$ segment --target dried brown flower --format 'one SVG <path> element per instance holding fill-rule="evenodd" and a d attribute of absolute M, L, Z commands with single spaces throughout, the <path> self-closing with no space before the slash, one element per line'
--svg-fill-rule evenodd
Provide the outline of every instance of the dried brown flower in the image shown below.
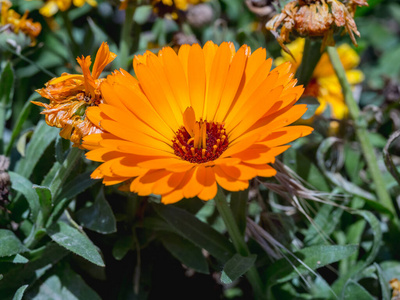
<path fill-rule="evenodd" d="M 344 28 L 349 35 L 354 45 L 357 45 L 354 35 L 360 36 L 355 22 L 353 18 L 355 10 L 357 6 L 365 6 L 369 4 L 364 0 L 356 0 L 348 1 L 346 5 L 337 0 L 294 0 L 285 5 L 281 13 L 276 15 L 266 24 L 266 28 L 273 34 L 281 46 L 286 52 L 291 53 L 283 43 L 290 41 L 289 35 L 293 32 L 303 37 L 323 37 L 322 47 L 334 45 L 333 33 L 339 28 Z M 277 31 L 282 24 L 280 35 Z"/>

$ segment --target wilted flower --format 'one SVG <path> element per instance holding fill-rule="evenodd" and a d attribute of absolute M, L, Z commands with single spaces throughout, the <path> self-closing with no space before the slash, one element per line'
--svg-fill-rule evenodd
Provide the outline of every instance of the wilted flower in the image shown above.
<path fill-rule="evenodd" d="M 268 163 L 274 162 L 275 157 L 290 147 L 287 143 L 312 132 L 312 128 L 305 126 L 288 126 L 302 116 L 307 109 L 305 105 L 294 105 L 303 92 L 303 88 L 297 85 L 288 62 L 270 71 L 272 59 L 266 60 L 266 50 L 261 48 L 252 53 L 246 44 L 236 52 L 232 43 L 222 43 L 219 47 L 210 41 L 202 48 L 198 44 L 181 46 L 178 54 L 170 47 L 164 48 L 156 55 L 148 51 L 142 56 L 134 57 L 134 67 L 138 80 L 122 70 L 110 75 L 101 87 L 105 103 L 88 109 L 88 117 L 106 132 L 85 137 L 82 146 L 90 150 L 86 155 L 89 160 L 103 162 L 92 174 L 92 178 L 102 178 L 104 184 L 111 185 L 123 182 L 130 182 L 130 190 L 140 195 L 161 194 L 163 203 L 173 203 L 185 198 L 198 197 L 203 200 L 213 199 L 217 191 L 217 183 L 226 190 L 235 191 L 247 189 L 250 180 L 256 176 L 270 177 L 276 172 Z"/>
<path fill-rule="evenodd" d="M 43 97 L 50 100 L 49 104 L 33 101 L 31 102 L 45 108 L 41 113 L 46 115 L 46 123 L 50 126 L 61 128 L 60 136 L 66 139 L 70 139 L 74 144 L 73 146 L 80 146 L 81 140 L 84 136 L 95 133 L 103 132 L 97 125 L 89 120 L 86 115 L 86 108 L 92 106 L 96 106 L 103 102 L 103 97 L 100 90 L 100 85 L 105 79 L 99 77 L 102 71 L 106 65 L 113 61 L 116 56 L 114 53 L 110 52 L 107 43 L 103 43 L 97 53 L 92 72 L 89 69 L 91 62 L 90 56 L 77 58 L 78 63 L 82 69 L 83 75 L 63 73 L 61 77 L 55 78 L 46 83 L 44 88 L 36 91 Z"/>
<path fill-rule="evenodd" d="M 97 6 L 97 1 L 95 0 L 45 0 L 45 3 L 43 7 L 39 10 L 40 14 L 41 14 L 46 17 L 50 17 L 57 13 L 60 9 L 60 11 L 65 11 L 69 9 L 72 3 L 76 6 L 80 7 L 87 3 L 92 6 Z"/>
<path fill-rule="evenodd" d="M 347 7 L 342 3 L 337 0 L 294 0 L 285 5 L 281 13 L 275 16 L 266 24 L 266 28 L 272 32 L 283 49 L 288 50 L 283 43 L 290 41 L 289 35 L 292 31 L 303 37 L 323 37 L 322 47 L 334 45 L 333 33 L 338 28 L 344 27 L 347 32 L 350 36 L 353 43 L 357 45 L 354 35 L 360 36 L 353 18 L 356 6 L 364 6 L 368 5 L 366 1 L 362 0 L 348 1 L 350 6 Z M 276 31 L 281 24 L 282 26 L 280 34 Z"/>
<path fill-rule="evenodd" d="M 13 5 L 7 0 L 0 0 L 1 13 L 0 18 L 0 32 L 6 31 L 8 30 L 13 32 L 17 34 L 17 33 L 21 32 L 26 35 L 31 39 L 31 46 L 34 46 L 36 43 L 36 38 L 40 33 L 42 28 L 40 22 L 33 22 L 33 20 L 28 18 L 28 11 L 26 11 L 22 17 L 15 11 L 9 8 Z"/>
<path fill-rule="evenodd" d="M 329 107 L 333 118 L 338 119 L 342 119 L 348 115 L 348 108 L 344 100 L 342 90 L 327 53 L 323 53 L 320 60 L 315 68 L 310 81 L 303 94 L 305 96 L 312 96 L 318 98 L 320 105 L 316 112 L 317 115 L 321 114 Z M 356 52 L 347 44 L 343 44 L 338 47 L 338 53 L 342 63 L 346 71 L 346 75 L 349 82 L 353 86 L 363 81 L 364 77 L 363 72 L 354 68 L 359 65 L 360 59 Z M 292 63 L 291 72 L 295 73 L 302 60 L 305 39 L 298 38 L 293 42 L 287 45 L 293 57 L 282 51 L 282 57 L 276 59 L 276 65 L 282 64 L 288 61 Z"/>

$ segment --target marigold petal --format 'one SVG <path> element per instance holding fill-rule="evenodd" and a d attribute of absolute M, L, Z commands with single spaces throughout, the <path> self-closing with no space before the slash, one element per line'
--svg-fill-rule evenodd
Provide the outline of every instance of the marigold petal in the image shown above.
<path fill-rule="evenodd" d="M 205 60 L 204 56 L 203 51 L 200 46 L 196 44 L 191 47 L 188 59 L 188 79 L 190 98 L 191 107 L 193 107 L 196 116 L 203 118 L 204 101 L 205 97 L 206 87 L 206 73 Z"/>
<path fill-rule="evenodd" d="M 243 181 L 236 178 L 229 175 L 229 173 L 224 172 L 224 170 L 220 168 L 216 167 L 215 169 L 214 167 L 216 181 L 217 181 L 220 186 L 226 190 L 233 191 L 239 191 L 247 189 L 250 183 L 246 180 Z"/>
<path fill-rule="evenodd" d="M 103 42 L 97 52 L 94 64 L 92 70 L 92 74 L 93 78 L 97 79 L 98 78 L 105 67 L 107 65 L 115 59 L 117 55 L 114 53 L 109 51 L 109 47 L 107 43 Z"/>

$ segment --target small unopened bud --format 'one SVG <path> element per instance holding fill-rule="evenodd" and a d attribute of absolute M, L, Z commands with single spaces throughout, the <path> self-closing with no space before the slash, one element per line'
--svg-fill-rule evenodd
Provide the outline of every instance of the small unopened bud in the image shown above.
<path fill-rule="evenodd" d="M 9 202 L 8 195 L 9 197 L 9 192 L 10 178 L 9 174 L 7 172 L 10 162 L 9 158 L 3 155 L 0 155 L 0 208 L 4 208 Z"/>
<path fill-rule="evenodd" d="M 214 14 L 211 6 L 207 4 L 200 4 L 196 5 L 191 5 L 188 7 L 187 16 L 186 14 L 187 21 L 190 25 L 196 28 L 199 28 L 205 25 L 206 25 L 212 21 L 214 17 Z"/>
<path fill-rule="evenodd" d="M 185 44 L 187 44 L 191 45 L 199 42 L 195 36 L 196 35 L 186 35 L 186 34 L 182 32 L 178 32 L 174 34 L 173 39 L 173 44 L 177 46 L 181 46 Z"/>

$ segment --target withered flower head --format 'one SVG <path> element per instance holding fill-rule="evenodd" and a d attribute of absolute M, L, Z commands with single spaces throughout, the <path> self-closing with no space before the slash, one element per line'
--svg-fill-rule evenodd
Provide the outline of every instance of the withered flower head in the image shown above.
<path fill-rule="evenodd" d="M 36 38 L 40 33 L 42 28 L 40 22 L 33 22 L 33 20 L 28 18 L 28 11 L 26 11 L 22 17 L 15 11 L 9 8 L 13 5 L 7 0 L 0 0 L 1 13 L 0 16 L 0 32 L 7 30 L 11 31 L 17 34 L 17 33 L 21 32 L 26 35 L 31 39 L 31 46 L 34 46 L 36 43 Z"/>
<path fill-rule="evenodd" d="M 344 27 L 346 31 L 349 35 L 354 45 L 357 45 L 354 35 L 360 36 L 353 18 L 356 6 L 368 6 L 366 0 L 357 0 L 347 1 L 346 5 L 337 0 L 294 0 L 285 5 L 281 13 L 276 15 L 266 24 L 266 28 L 270 30 L 284 50 L 290 53 L 284 42 L 290 42 L 289 36 L 291 32 L 303 37 L 323 37 L 322 47 L 334 45 L 333 33 L 336 29 Z M 280 34 L 277 32 L 279 25 L 282 25 Z"/>
<path fill-rule="evenodd" d="M 43 97 L 50 100 L 49 104 L 33 101 L 31 102 L 45 108 L 41 113 L 46 115 L 46 123 L 50 126 L 61 128 L 60 136 L 66 139 L 70 139 L 75 147 L 80 147 L 82 137 L 95 133 L 102 133 L 103 131 L 86 117 L 86 108 L 92 106 L 97 106 L 104 101 L 100 90 L 100 86 L 104 79 L 99 77 L 105 66 L 115 59 L 116 54 L 110 52 L 107 43 L 103 42 L 97 53 L 92 72 L 90 72 L 91 56 L 76 58 L 82 70 L 83 75 L 63 73 L 61 77 L 55 78 L 46 83 L 44 88 L 36 91 Z"/>

